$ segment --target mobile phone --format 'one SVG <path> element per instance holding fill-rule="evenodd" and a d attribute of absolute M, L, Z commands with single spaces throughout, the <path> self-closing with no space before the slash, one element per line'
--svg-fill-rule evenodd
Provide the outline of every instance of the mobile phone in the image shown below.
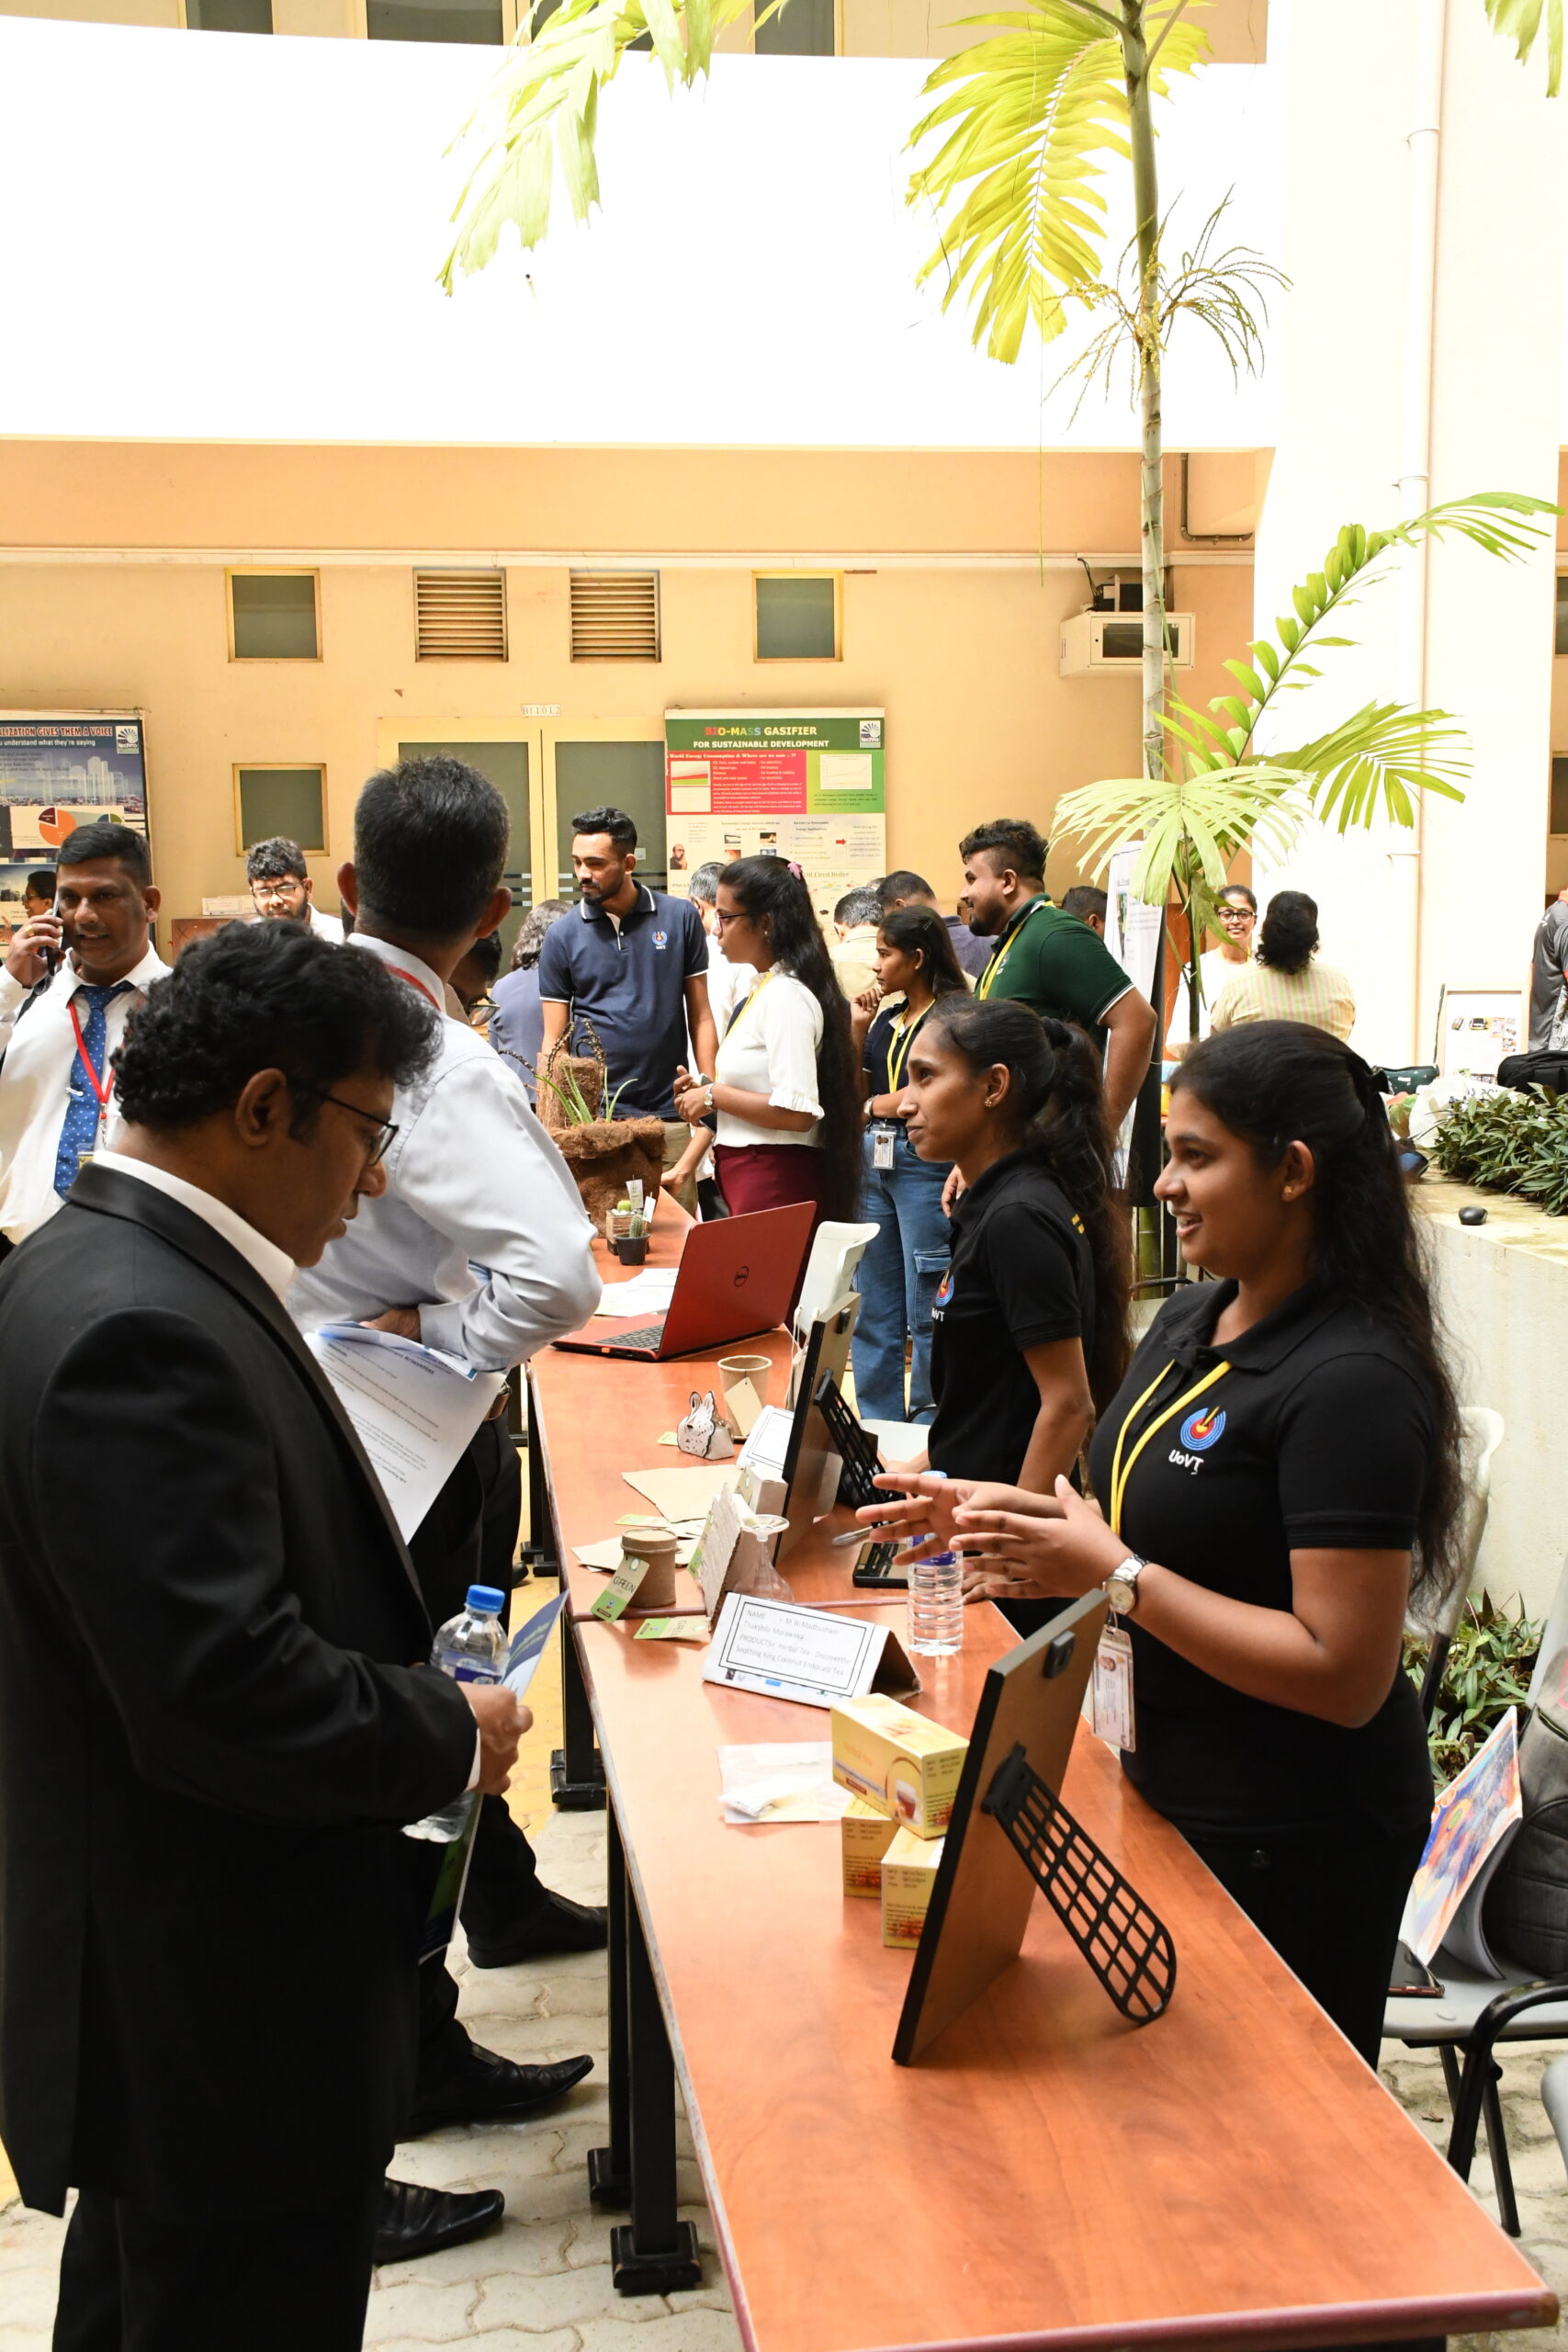
<path fill-rule="evenodd" d="M 62 952 L 61 948 L 43 946 L 38 950 L 47 973 L 51 977 L 59 967 Z M 58 895 L 51 909 L 51 914 L 56 921 L 62 919 Z"/>

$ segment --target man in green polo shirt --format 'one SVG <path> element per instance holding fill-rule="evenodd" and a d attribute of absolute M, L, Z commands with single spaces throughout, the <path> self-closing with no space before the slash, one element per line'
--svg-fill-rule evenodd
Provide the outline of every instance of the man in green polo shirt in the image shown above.
<path fill-rule="evenodd" d="M 1048 842 L 1027 820 L 1001 820 L 978 826 L 960 842 L 965 885 L 959 910 L 973 932 L 996 941 L 990 961 L 977 981 L 978 996 L 1022 1000 L 1042 1016 L 1066 1019 L 1084 1028 L 1105 1050 L 1104 1089 L 1112 1128 L 1119 1129 L 1148 1071 L 1156 1026 L 1153 1009 L 1091 929 L 1047 901 L 1043 884 Z"/>

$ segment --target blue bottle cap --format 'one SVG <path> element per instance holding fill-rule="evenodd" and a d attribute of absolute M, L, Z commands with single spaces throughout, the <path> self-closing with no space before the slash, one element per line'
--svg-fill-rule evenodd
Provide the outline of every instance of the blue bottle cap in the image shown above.
<path fill-rule="evenodd" d="M 475 1583 L 468 1588 L 466 1605 L 468 1610 L 477 1613 L 499 1615 L 505 1607 L 506 1596 L 500 1589 Z"/>

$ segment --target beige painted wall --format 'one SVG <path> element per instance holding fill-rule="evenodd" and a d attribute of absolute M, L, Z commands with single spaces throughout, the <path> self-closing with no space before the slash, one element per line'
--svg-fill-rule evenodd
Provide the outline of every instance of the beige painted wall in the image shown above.
<path fill-rule="evenodd" d="M 889 861 L 922 869 L 946 895 L 958 888 L 957 838 L 965 826 L 987 816 L 1022 812 L 1047 827 L 1058 793 L 1097 776 L 1134 773 L 1139 728 L 1135 680 L 1061 679 L 1056 673 L 1056 622 L 1082 601 L 1079 586 L 1066 571 L 885 571 L 845 578 L 844 660 L 836 663 L 755 663 L 749 571 L 671 569 L 662 575 L 663 659 L 658 665 L 574 664 L 569 660 L 568 571 L 515 568 L 509 575 L 510 659 L 503 664 L 414 662 L 411 573 L 404 566 L 331 566 L 321 571 L 322 660 L 317 663 L 231 663 L 227 657 L 224 578 L 220 565 L 0 565 L 0 643 L 6 647 L 4 700 L 20 707 L 143 707 L 147 714 L 152 827 L 157 866 L 170 915 L 198 912 L 201 898 L 243 886 L 232 817 L 231 765 L 324 762 L 328 776 L 330 854 L 316 863 L 323 903 L 334 903 L 332 877 L 349 843 L 355 790 L 377 759 L 378 728 L 468 728 L 479 736 L 539 738 L 522 704 L 560 702 L 559 730 L 618 729 L 659 738 L 667 705 L 885 706 L 888 712 Z M 1247 572 L 1179 574 L 1182 594 L 1199 613 L 1200 643 L 1227 651 L 1245 636 Z M 1072 847 L 1065 844 L 1051 865 L 1057 889 L 1077 876 Z"/>

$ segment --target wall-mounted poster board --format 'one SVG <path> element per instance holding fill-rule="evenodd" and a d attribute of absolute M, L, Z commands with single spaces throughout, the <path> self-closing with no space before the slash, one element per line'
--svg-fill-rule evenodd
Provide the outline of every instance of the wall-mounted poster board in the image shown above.
<path fill-rule="evenodd" d="M 853 886 L 878 878 L 886 872 L 886 718 L 883 710 L 867 708 L 820 713 L 795 710 L 671 710 L 665 716 L 669 890 L 683 896 L 691 870 L 710 860 L 727 863 L 747 854 L 775 854 L 795 861 L 805 874 L 818 917 L 829 921 L 835 901 Z"/>
<path fill-rule="evenodd" d="M 1465 1076 L 1495 1079 L 1501 1059 L 1521 1051 L 1528 1042 L 1528 1007 L 1522 989 L 1460 989 L 1445 985 L 1440 996 L 1433 1057 L 1444 1078 Z"/>
<path fill-rule="evenodd" d="M 9 928 L 21 918 L 23 887 L 28 871 L 55 865 L 61 842 L 80 824 L 111 819 L 144 833 L 147 830 L 145 749 L 142 718 L 135 712 L 0 711 L 0 922 Z"/>

